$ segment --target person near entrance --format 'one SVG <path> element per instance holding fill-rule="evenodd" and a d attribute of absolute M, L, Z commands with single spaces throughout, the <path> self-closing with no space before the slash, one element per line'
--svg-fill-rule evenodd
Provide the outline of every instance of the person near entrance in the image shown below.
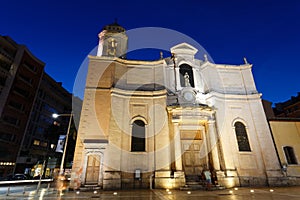
<path fill-rule="evenodd" d="M 207 187 L 207 190 L 210 190 L 211 186 L 211 172 L 208 170 L 204 170 L 204 173 L 203 171 L 205 178 L 207 186 L 206 184 Z"/>

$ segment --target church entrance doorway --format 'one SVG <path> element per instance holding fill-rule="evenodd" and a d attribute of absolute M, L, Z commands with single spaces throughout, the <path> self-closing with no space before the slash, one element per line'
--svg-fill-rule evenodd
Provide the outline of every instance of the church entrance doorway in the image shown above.
<path fill-rule="evenodd" d="M 90 185 L 98 184 L 99 179 L 100 165 L 100 156 L 96 155 L 88 155 L 87 163 L 86 174 L 85 178 L 86 176 L 85 184 Z"/>
<path fill-rule="evenodd" d="M 184 171 L 186 176 L 200 176 L 202 171 L 202 167 L 203 165 L 200 158 L 200 152 L 201 140 L 196 141 L 190 142 L 182 141 L 182 148 L 184 149 L 183 158 L 183 165 Z"/>
<path fill-rule="evenodd" d="M 181 131 L 181 135 L 182 153 L 182 158 L 183 168 L 186 176 L 196 176 L 200 177 L 204 166 L 206 165 L 206 159 L 201 157 L 201 152 L 199 152 L 203 150 L 202 144 L 203 146 L 203 141 L 201 135 L 201 131 L 199 130 L 195 130 L 191 131 Z"/>

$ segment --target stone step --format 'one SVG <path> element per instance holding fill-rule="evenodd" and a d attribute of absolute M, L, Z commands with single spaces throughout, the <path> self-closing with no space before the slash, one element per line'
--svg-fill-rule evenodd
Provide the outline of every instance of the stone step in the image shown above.
<path fill-rule="evenodd" d="M 84 185 L 80 187 L 80 191 L 88 191 L 99 190 L 102 188 L 98 185 Z"/>
<path fill-rule="evenodd" d="M 190 175 L 185 177 L 187 182 L 190 181 L 201 181 L 201 177 L 199 176 L 194 175 Z"/>
<path fill-rule="evenodd" d="M 185 185 L 185 187 L 181 187 L 180 190 L 184 191 L 193 190 L 207 190 L 207 189 L 206 185 Z M 212 185 L 209 190 L 221 190 L 225 189 L 225 187 L 218 185 Z"/>
<path fill-rule="evenodd" d="M 220 189 L 218 190 L 222 190 L 226 189 L 224 186 L 216 185 L 216 188 Z"/>
<path fill-rule="evenodd" d="M 205 190 L 206 187 L 202 185 L 197 184 L 199 185 L 194 184 L 196 185 L 185 185 L 185 186 L 180 188 L 180 190 L 186 191 L 191 190 Z"/>
<path fill-rule="evenodd" d="M 186 185 L 202 185 L 207 183 L 204 181 L 188 181 L 187 180 Z"/>

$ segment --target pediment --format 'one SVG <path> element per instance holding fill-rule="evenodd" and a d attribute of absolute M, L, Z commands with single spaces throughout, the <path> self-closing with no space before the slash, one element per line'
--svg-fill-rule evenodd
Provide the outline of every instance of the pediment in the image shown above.
<path fill-rule="evenodd" d="M 175 46 L 170 49 L 171 51 L 171 53 L 178 54 L 182 54 L 195 55 L 197 53 L 198 49 L 197 49 L 191 45 L 187 43 L 181 43 Z"/>

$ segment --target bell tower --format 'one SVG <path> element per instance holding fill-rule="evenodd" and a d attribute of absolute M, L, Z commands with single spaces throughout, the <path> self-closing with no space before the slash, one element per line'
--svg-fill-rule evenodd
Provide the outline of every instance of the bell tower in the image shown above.
<path fill-rule="evenodd" d="M 115 21 L 114 23 L 104 26 L 101 31 L 98 35 L 99 39 L 99 43 L 98 47 L 97 56 L 104 56 L 115 57 L 126 58 L 127 46 L 128 38 L 125 32 L 125 29 L 121 26 Z"/>

